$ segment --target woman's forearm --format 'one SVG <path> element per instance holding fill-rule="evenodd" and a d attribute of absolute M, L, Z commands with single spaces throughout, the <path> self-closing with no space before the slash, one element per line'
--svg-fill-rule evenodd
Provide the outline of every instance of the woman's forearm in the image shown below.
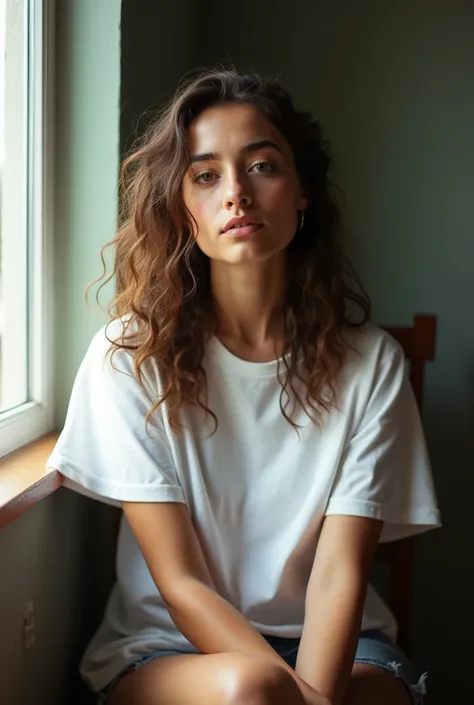
<path fill-rule="evenodd" d="M 349 681 L 360 632 L 360 627 L 366 587 L 364 581 L 347 579 L 337 583 L 326 585 L 323 589 L 315 590 L 314 599 L 308 599 L 304 627 L 297 660 L 296 671 L 309 685 L 319 692 L 327 696 L 334 705 L 340 705 Z"/>
<path fill-rule="evenodd" d="M 299 677 L 296 673 L 275 651 L 242 614 L 210 587 L 194 579 L 185 579 L 177 586 L 167 606 L 171 617 L 182 634 L 202 653 L 206 654 L 228 652 L 240 653 L 252 656 L 259 656 L 276 661 L 294 677 L 308 705 L 322 705 L 326 701 L 318 695 L 314 688 Z"/>
<path fill-rule="evenodd" d="M 349 681 L 359 638 L 369 573 L 375 551 L 384 523 L 370 518 L 348 515 L 328 515 L 324 521 L 306 594 L 304 627 L 296 667 L 297 673 L 317 691 L 327 696 L 334 705 L 340 705 Z"/>
<path fill-rule="evenodd" d="M 167 604 L 170 615 L 178 628 L 197 650 L 203 653 L 238 652 L 249 654 L 260 654 L 271 658 L 275 652 L 267 642 L 242 614 L 210 587 L 197 580 L 192 578 L 181 580 L 179 585 L 175 586 L 172 597 Z"/>

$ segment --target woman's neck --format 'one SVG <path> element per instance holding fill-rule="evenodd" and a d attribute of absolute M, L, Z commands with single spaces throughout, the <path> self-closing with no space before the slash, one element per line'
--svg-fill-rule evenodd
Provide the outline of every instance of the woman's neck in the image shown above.
<path fill-rule="evenodd" d="M 217 318 L 217 334 L 224 344 L 234 353 L 240 357 L 255 361 L 268 361 L 283 353 L 283 319 L 282 314 L 285 298 L 286 284 L 285 280 L 286 266 L 286 259 L 282 256 L 269 261 L 250 265 L 233 265 L 215 261 L 211 261 L 211 282 L 215 311 Z"/>

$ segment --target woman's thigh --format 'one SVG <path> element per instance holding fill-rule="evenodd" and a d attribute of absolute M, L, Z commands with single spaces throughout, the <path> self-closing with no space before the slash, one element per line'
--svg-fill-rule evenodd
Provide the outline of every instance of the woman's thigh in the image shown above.
<path fill-rule="evenodd" d="M 138 670 L 132 671 L 122 676 L 106 701 L 108 705 L 227 705 L 247 705 L 252 702 L 264 703 L 268 701 L 277 705 L 304 705 L 304 701 L 294 680 L 286 670 L 270 660 L 258 659 L 237 654 L 222 653 L 209 655 L 195 654 L 168 656 L 151 660 Z"/>
<path fill-rule="evenodd" d="M 353 669 L 344 705 L 370 705 L 382 703 L 386 705 L 421 705 L 426 690 L 425 685 L 426 673 L 420 677 L 410 660 L 400 647 L 378 631 L 362 632 L 359 642 Z"/>
<path fill-rule="evenodd" d="M 405 683 L 388 671 L 379 667 L 357 662 L 353 669 L 343 705 L 413 705 L 414 700 Z"/>

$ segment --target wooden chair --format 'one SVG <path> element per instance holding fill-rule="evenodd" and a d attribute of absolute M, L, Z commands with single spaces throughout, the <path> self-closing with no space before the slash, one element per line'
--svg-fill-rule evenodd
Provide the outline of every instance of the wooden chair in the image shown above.
<path fill-rule="evenodd" d="M 389 588 L 388 603 L 399 625 L 398 640 L 399 645 L 405 650 L 409 649 L 411 635 L 414 593 L 415 553 L 415 536 L 397 541 L 380 545 L 376 554 L 376 560 L 386 562 L 389 568 Z M 436 336 L 436 315 L 416 315 L 413 326 L 407 327 L 384 327 L 387 332 L 399 342 L 403 349 L 409 364 L 409 374 L 415 397 L 421 414 L 423 397 L 425 363 L 434 360 Z"/>

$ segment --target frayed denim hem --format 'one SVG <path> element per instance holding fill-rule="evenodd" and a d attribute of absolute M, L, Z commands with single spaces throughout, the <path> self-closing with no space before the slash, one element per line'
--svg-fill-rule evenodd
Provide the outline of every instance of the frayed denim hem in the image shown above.
<path fill-rule="evenodd" d="M 180 652 L 170 651 L 163 651 L 159 652 L 152 652 L 152 653 L 138 658 L 123 669 L 109 685 L 107 688 L 98 695 L 97 705 L 107 705 L 110 696 L 113 690 L 123 676 L 129 673 L 137 671 L 150 662 L 156 659 L 158 654 L 160 657 L 176 655 Z"/>
<path fill-rule="evenodd" d="M 375 666 L 391 673 L 397 678 L 402 680 L 412 697 L 414 705 L 423 705 L 424 699 L 427 693 L 426 683 L 428 676 L 427 672 L 423 673 L 415 684 L 413 684 L 408 676 L 404 671 L 403 664 L 399 663 L 395 661 L 387 662 L 375 659 L 365 659 L 357 659 L 357 663 L 362 663 Z"/>

